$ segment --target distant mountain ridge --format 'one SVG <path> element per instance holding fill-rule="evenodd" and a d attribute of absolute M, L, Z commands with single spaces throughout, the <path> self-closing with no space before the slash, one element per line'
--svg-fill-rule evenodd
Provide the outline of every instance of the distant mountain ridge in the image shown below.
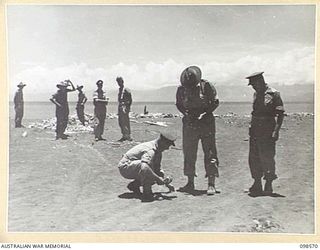
<path fill-rule="evenodd" d="M 279 91 L 284 102 L 314 102 L 314 84 L 307 84 L 305 85 L 273 85 L 271 86 Z M 132 90 L 132 94 L 135 101 L 158 102 L 175 102 L 175 98 L 176 94 L 177 86 L 168 86 L 157 89 L 151 90 Z M 217 90 L 219 99 L 224 102 L 251 102 L 253 97 L 254 92 L 252 88 L 248 86 L 221 86 L 215 85 Z M 114 93 L 110 92 L 110 96 L 114 96 L 117 92 Z M 115 100 L 117 99 L 110 98 L 110 100 Z"/>
<path fill-rule="evenodd" d="M 314 84 L 285 85 L 280 85 L 274 84 L 270 86 L 280 91 L 282 98 L 284 102 L 314 102 Z M 133 101 L 138 102 L 175 102 L 175 98 L 177 86 L 167 86 L 156 89 L 145 90 L 141 90 L 131 89 Z M 249 86 L 229 85 L 215 85 L 217 90 L 220 101 L 225 102 L 250 102 L 252 101 L 254 90 Z M 33 94 L 31 99 L 26 92 L 25 101 L 49 101 L 49 99 L 53 93 L 41 93 Z M 117 101 L 118 90 L 107 90 L 107 95 L 110 99 L 110 101 Z M 69 101 L 77 101 L 77 92 L 69 94 Z M 92 99 L 92 95 L 93 91 L 86 89 L 85 92 L 90 102 Z"/>

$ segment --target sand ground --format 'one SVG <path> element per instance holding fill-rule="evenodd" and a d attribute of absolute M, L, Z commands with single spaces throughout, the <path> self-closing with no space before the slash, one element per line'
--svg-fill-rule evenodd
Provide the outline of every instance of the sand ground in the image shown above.
<path fill-rule="evenodd" d="M 104 134 L 106 142 L 94 142 L 92 133 L 72 134 L 68 140 L 54 140 L 54 131 L 31 128 L 14 129 L 12 120 L 10 126 L 9 201 L 8 228 L 10 232 L 85 232 L 122 231 L 215 232 L 256 232 L 314 234 L 314 117 L 289 116 L 285 118 L 278 143 L 276 160 L 279 179 L 274 182 L 274 196 L 250 197 L 245 191 L 252 183 L 247 162 L 248 154 L 248 117 L 221 117 L 216 119 L 217 126 L 217 142 L 220 164 L 220 177 L 217 181 L 217 188 L 222 192 L 213 196 L 207 196 L 205 192 L 207 185 L 204 177 L 203 156 L 200 144 L 197 165 L 198 176 L 195 181 L 197 191 L 193 195 L 179 192 L 167 193 L 167 188 L 160 186 L 154 186 L 153 190 L 159 193 L 159 199 L 149 203 L 144 203 L 127 190 L 126 186 L 129 181 L 120 176 L 117 166 L 122 154 L 138 142 L 147 141 L 155 138 L 160 127 L 139 123 L 132 123 L 132 134 L 135 141 L 122 143 L 114 142 L 121 137 L 116 118 L 107 120 Z M 165 171 L 174 178 L 173 185 L 178 188 L 185 184 L 186 179 L 183 175 L 183 155 L 181 149 L 181 118 L 158 119 L 168 121 L 169 129 L 178 133 L 177 148 L 164 152 L 162 166 Z M 32 121 L 24 120 L 26 125 Z"/>

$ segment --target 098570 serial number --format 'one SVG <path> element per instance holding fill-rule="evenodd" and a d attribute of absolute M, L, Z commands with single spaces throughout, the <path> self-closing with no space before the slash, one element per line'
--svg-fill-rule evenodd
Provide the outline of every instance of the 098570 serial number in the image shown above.
<path fill-rule="evenodd" d="M 300 248 L 305 249 L 317 249 L 318 248 L 318 244 L 300 244 Z"/>

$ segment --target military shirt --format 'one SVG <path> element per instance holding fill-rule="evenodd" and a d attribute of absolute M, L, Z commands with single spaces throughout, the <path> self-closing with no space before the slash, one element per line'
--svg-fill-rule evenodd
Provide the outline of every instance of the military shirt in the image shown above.
<path fill-rule="evenodd" d="M 78 104 L 77 102 L 78 105 L 83 103 L 86 98 L 85 94 L 82 92 L 81 91 L 78 95 Z"/>
<path fill-rule="evenodd" d="M 265 92 L 261 94 L 261 95 L 256 92 L 254 94 L 253 109 L 252 114 L 253 116 L 262 117 L 275 117 L 277 114 L 285 112 L 283 102 L 278 91 L 273 88 L 270 88 L 268 85 L 267 88 Z"/>
<path fill-rule="evenodd" d="M 253 109 L 252 113 L 252 117 L 250 125 L 249 132 L 250 136 L 258 138 L 271 138 L 271 137 L 276 125 L 275 119 L 276 115 L 284 112 L 284 108 L 282 100 L 278 91 L 274 89 L 267 86 L 267 88 L 265 92 L 261 94 L 254 93 Z"/>
<path fill-rule="evenodd" d="M 206 112 L 211 114 L 217 106 L 218 102 L 217 93 L 215 87 L 209 82 L 205 80 L 201 80 L 199 84 L 193 88 L 187 88 L 183 86 L 179 86 L 177 90 L 176 97 L 176 105 L 179 111 L 183 113 L 187 112 L 192 115 L 198 116 L 202 113 Z"/>
<path fill-rule="evenodd" d="M 130 107 L 130 106 L 132 103 L 132 98 L 130 89 L 126 88 L 119 88 L 118 99 L 119 106 L 123 106 Z"/>
<path fill-rule="evenodd" d="M 68 105 L 68 101 L 67 96 L 68 98 L 68 93 L 67 91 L 63 91 L 59 89 L 52 97 L 57 102 L 63 107 L 67 107 Z"/>
<path fill-rule="evenodd" d="M 98 90 L 94 91 L 93 95 L 93 99 L 95 108 L 96 108 L 100 110 L 106 110 L 106 103 L 95 101 L 95 99 L 99 99 L 106 100 L 106 92 L 102 90 L 96 89 Z"/>
<path fill-rule="evenodd" d="M 14 103 L 15 107 L 22 106 L 23 106 L 24 102 L 23 97 L 23 93 L 21 89 L 18 89 L 15 94 L 14 99 Z"/>
<path fill-rule="evenodd" d="M 136 160 L 140 160 L 145 163 L 147 164 L 158 174 L 160 170 L 161 166 L 162 152 L 160 152 L 158 148 L 158 144 L 157 140 L 152 140 L 154 141 L 151 141 L 139 144 L 132 148 L 128 151 L 125 153 L 125 157 L 130 160 L 132 161 Z"/>

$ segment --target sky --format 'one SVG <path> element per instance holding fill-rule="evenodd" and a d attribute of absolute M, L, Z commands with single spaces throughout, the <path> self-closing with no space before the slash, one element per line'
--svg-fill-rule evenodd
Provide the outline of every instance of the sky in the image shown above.
<path fill-rule="evenodd" d="M 315 5 L 122 5 L 7 5 L 7 34 L 10 95 L 14 93 L 17 84 L 21 81 L 27 84 L 24 96 L 41 95 L 55 92 L 57 83 L 68 78 L 78 85 L 84 85 L 86 90 L 93 91 L 97 79 L 103 79 L 106 89 L 116 89 L 117 85 L 115 80 L 116 76 L 123 76 L 126 86 L 132 89 L 147 89 L 179 84 L 180 75 L 184 68 L 194 64 L 201 68 L 203 78 L 213 82 L 217 85 L 246 85 L 246 76 L 258 71 L 264 71 L 266 82 L 284 84 L 306 84 L 314 82 L 315 58 Z"/>

